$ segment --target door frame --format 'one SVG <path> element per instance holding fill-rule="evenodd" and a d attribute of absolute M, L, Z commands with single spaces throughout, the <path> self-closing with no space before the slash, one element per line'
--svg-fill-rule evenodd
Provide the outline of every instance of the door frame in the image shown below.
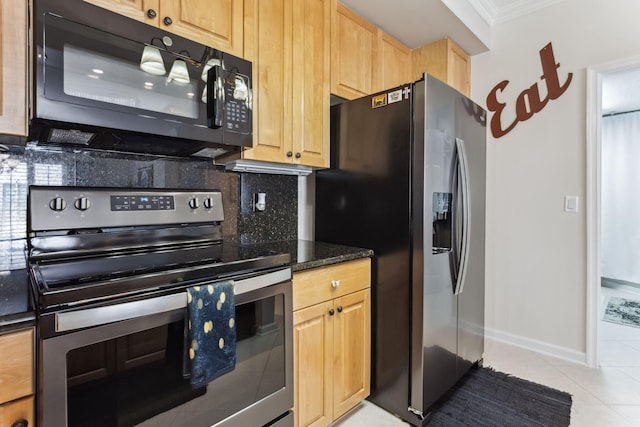
<path fill-rule="evenodd" d="M 601 137 L 602 121 L 602 82 L 606 74 L 633 68 L 640 68 L 640 56 L 631 57 L 587 67 L 586 110 L 586 135 L 587 139 L 586 168 L 586 191 L 587 263 L 586 352 L 586 364 L 591 367 L 599 367 L 599 319 L 601 275 L 601 161 L 602 145 Z"/>

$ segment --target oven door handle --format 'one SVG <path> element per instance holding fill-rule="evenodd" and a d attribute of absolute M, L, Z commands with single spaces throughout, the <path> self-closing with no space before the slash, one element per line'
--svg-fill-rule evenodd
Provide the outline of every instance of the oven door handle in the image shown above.
<path fill-rule="evenodd" d="M 187 291 L 178 293 L 136 301 L 112 305 L 59 313 L 55 313 L 55 332 L 61 332 L 70 331 L 82 328 L 98 326 L 104 324 L 163 313 L 185 308 L 187 304 Z M 235 295 L 239 295 L 262 288 L 286 281 L 291 279 L 291 268 L 281 270 L 244 279 L 234 281 L 234 289 Z"/>

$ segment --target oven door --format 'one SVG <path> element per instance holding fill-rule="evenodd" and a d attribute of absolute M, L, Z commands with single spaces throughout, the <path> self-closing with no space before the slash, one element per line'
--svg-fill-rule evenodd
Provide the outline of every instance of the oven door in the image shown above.
<path fill-rule="evenodd" d="M 292 378 L 292 312 L 290 268 L 235 281 L 236 321 L 236 366 L 234 370 L 214 380 L 204 387 L 193 389 L 183 376 L 185 292 L 138 301 L 133 312 L 127 303 L 54 314 L 57 329 L 71 331 L 40 341 L 39 366 L 40 397 L 39 402 L 39 426 L 190 426 L 244 426 L 290 425 L 288 412 L 293 405 Z"/>

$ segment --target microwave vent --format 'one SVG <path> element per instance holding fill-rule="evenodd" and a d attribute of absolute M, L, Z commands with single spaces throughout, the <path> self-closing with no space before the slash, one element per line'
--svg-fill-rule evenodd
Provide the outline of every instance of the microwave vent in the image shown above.
<path fill-rule="evenodd" d="M 75 145 L 83 145 L 88 146 L 91 141 L 95 136 L 95 133 L 87 132 L 82 131 L 74 129 L 64 129 L 52 128 L 47 139 L 47 141 L 51 143 L 55 143 Z"/>

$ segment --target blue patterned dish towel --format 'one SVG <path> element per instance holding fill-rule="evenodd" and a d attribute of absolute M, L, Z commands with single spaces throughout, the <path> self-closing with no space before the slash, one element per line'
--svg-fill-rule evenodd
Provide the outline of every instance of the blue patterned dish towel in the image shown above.
<path fill-rule="evenodd" d="M 186 342 L 185 347 L 185 373 L 190 373 L 190 382 L 193 388 L 203 387 L 216 378 L 233 370 L 236 362 L 236 339 L 235 316 L 234 285 L 233 280 L 212 284 L 187 288 L 187 321 L 185 327 Z"/>

